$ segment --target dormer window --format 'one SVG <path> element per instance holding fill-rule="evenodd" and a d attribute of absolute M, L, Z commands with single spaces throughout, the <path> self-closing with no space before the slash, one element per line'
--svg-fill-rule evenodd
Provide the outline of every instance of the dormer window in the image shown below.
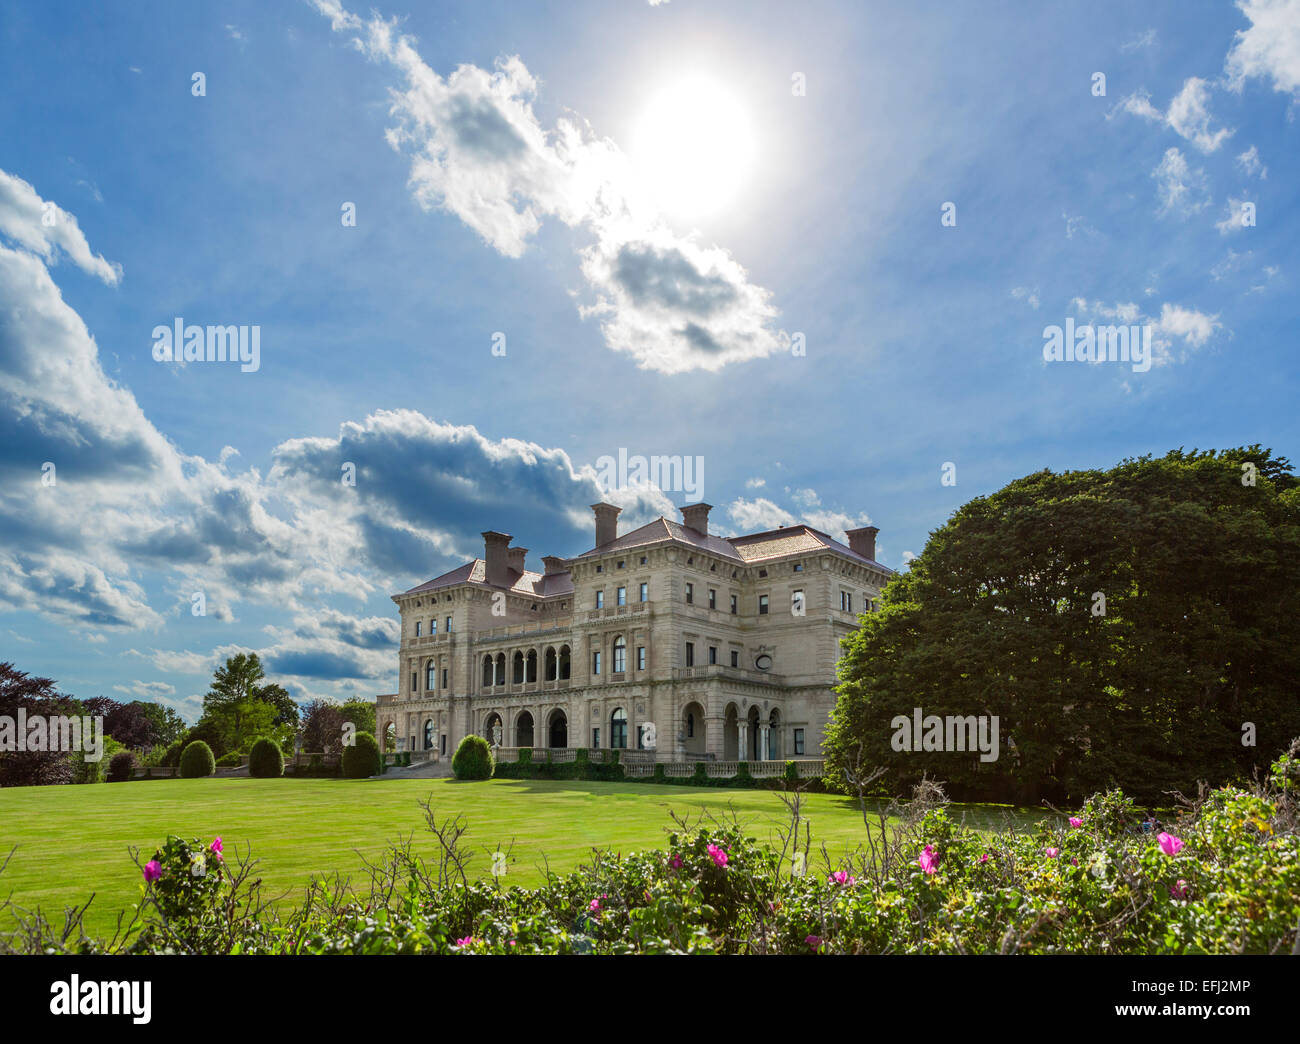
<path fill-rule="evenodd" d="M 764 578 L 768 576 L 768 572 L 766 568 L 761 568 L 759 571 L 759 577 Z"/>
<path fill-rule="evenodd" d="M 803 567 L 802 563 L 795 562 L 792 567 L 793 572 L 803 572 Z"/>
<path fill-rule="evenodd" d="M 622 570 L 625 566 L 625 561 L 621 560 L 617 562 L 617 568 Z"/>

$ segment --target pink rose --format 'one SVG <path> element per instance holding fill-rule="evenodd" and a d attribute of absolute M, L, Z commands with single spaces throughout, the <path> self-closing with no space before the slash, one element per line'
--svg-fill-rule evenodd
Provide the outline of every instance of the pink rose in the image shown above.
<path fill-rule="evenodd" d="M 927 845 L 918 859 L 918 863 L 926 875 L 934 875 L 937 871 L 937 862 L 932 845 Z"/>
<path fill-rule="evenodd" d="M 728 862 L 728 857 L 725 851 L 715 844 L 710 844 L 707 849 L 716 866 L 720 868 L 725 868 Z"/>
<path fill-rule="evenodd" d="M 1054 858 L 1059 855 L 1059 849 L 1054 847 L 1050 847 L 1045 850 L 1048 857 Z"/>
<path fill-rule="evenodd" d="M 155 859 L 148 862 L 143 869 L 143 875 L 146 882 L 151 883 L 161 877 L 161 866 L 158 860 Z"/>
<path fill-rule="evenodd" d="M 1180 850 L 1184 847 L 1184 842 L 1176 836 L 1163 832 L 1158 835 L 1159 847 L 1163 853 L 1169 856 L 1176 856 Z"/>
<path fill-rule="evenodd" d="M 1083 824 L 1082 818 L 1075 816 L 1071 816 L 1069 819 L 1069 824 L 1071 828 L 1081 828 Z"/>

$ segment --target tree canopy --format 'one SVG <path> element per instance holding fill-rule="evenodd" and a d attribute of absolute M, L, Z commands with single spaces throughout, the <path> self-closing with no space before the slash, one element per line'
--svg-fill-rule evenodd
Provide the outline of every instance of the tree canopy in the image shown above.
<path fill-rule="evenodd" d="M 1264 767 L 1300 730 L 1300 485 L 1288 460 L 1257 446 L 1130 459 L 1109 470 L 1034 473 L 967 504 L 932 534 L 922 554 L 884 589 L 878 607 L 844 643 L 838 699 L 825 742 L 831 770 L 840 773 L 857 765 L 884 766 L 895 785 L 927 774 L 947 780 L 954 793 L 1007 800 L 1074 797 L 1119 785 L 1147 800 L 1160 800 L 1171 788 L 1192 792 L 1198 780 L 1220 783 Z M 999 716 L 1000 757 L 987 764 L 971 753 L 894 749 L 895 717 L 911 718 L 918 707 L 927 716 Z"/>

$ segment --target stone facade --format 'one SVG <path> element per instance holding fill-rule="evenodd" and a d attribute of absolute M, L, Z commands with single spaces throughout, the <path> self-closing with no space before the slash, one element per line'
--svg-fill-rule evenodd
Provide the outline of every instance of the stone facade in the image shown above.
<path fill-rule="evenodd" d="M 616 506 L 596 504 L 596 547 L 572 559 L 545 557 L 543 574 L 525 570 L 526 549 L 510 547 L 510 535 L 484 532 L 485 556 L 393 598 L 401 613 L 400 692 L 378 698 L 378 733 L 393 727 L 397 749 L 448 757 L 465 735 L 476 732 L 499 746 L 643 750 L 654 760 L 776 760 L 820 757 L 824 727 L 832 707 L 839 640 L 856 626 L 858 612 L 870 610 L 892 571 L 874 561 L 875 527 L 850 531 L 847 546 L 804 524 L 729 539 L 708 534 L 709 504 L 688 505 L 681 524 L 662 518 L 618 537 Z"/>

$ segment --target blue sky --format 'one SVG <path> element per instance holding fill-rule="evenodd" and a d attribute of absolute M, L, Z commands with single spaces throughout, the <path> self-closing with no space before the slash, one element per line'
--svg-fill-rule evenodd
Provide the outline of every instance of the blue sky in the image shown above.
<path fill-rule="evenodd" d="M 960 504 L 1034 470 L 1108 466 L 1130 455 L 1261 442 L 1295 457 L 1300 0 L 1130 4 L 621 2 L 380 4 L 138 3 L 105 11 L 45 0 L 4 5 L 0 32 L 0 655 L 79 694 L 158 699 L 194 717 L 214 663 L 236 649 L 255 649 L 297 697 L 372 695 L 395 687 L 396 616 L 388 596 L 481 554 L 481 530 L 506 530 L 539 561 L 591 547 L 590 502 L 614 499 L 629 526 L 684 503 L 680 490 L 599 488 L 597 460 L 619 452 L 702 457 L 713 531 L 728 535 L 802 519 L 831 532 L 874 523 L 883 563 L 897 569 Z M 1069 319 L 1150 325 L 1154 365 L 1046 363 L 1043 328 Z M 155 361 L 153 330 L 176 322 L 259 327 L 260 367 Z"/>

